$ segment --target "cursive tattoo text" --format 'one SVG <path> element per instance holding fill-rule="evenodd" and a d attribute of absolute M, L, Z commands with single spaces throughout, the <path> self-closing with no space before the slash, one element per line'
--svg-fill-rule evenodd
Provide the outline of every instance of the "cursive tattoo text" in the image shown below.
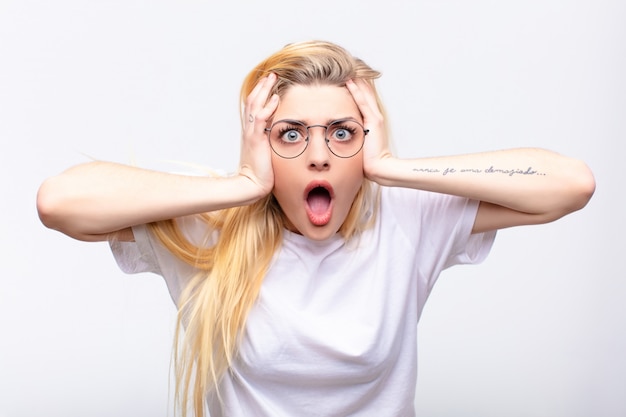
<path fill-rule="evenodd" d="M 499 174 L 511 177 L 515 175 L 532 176 L 545 176 L 546 174 L 529 167 L 525 169 L 521 168 L 512 168 L 508 169 L 496 168 L 492 165 L 487 168 L 457 168 L 449 167 L 441 169 L 437 168 L 414 168 L 413 171 L 418 173 L 439 174 L 445 176 L 451 174 L 463 173 L 482 174 Z"/>

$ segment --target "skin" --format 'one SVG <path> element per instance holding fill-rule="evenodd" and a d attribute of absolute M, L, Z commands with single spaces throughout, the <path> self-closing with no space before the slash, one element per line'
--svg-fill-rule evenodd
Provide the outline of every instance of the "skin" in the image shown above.
<path fill-rule="evenodd" d="M 346 218 L 356 194 L 360 188 L 364 179 L 363 164 L 363 156 L 361 152 L 350 158 L 340 158 L 331 153 L 324 140 L 324 128 L 311 128 L 309 144 L 304 153 L 295 159 L 284 159 L 272 152 L 271 159 L 274 175 L 274 184 L 273 193 L 290 222 L 289 229 L 314 240 L 324 240 L 336 234 Z M 346 118 L 352 118 L 362 123 L 360 112 L 350 92 L 344 87 L 323 85 L 319 86 L 293 86 L 284 94 L 273 117 L 274 120 L 289 119 L 302 121 L 307 125 L 325 125 L 334 120 Z M 330 221 L 322 225 L 315 224 L 307 214 L 306 190 L 308 185 L 319 183 L 331 185 L 333 192 Z"/>
<path fill-rule="evenodd" d="M 476 233 L 518 225 L 544 223 L 555 220 L 586 205 L 596 188 L 593 176 L 585 163 L 542 149 L 513 149 L 476 154 L 410 159 L 395 158 L 389 150 L 384 121 L 371 88 L 365 81 L 348 81 L 345 87 L 329 86 L 293 87 L 280 98 L 269 95 L 277 78 L 273 74 L 260 80 L 245 102 L 243 131 L 238 175 L 221 178 L 176 175 L 100 161 L 79 165 L 44 181 L 38 192 L 37 207 L 40 218 L 45 225 L 80 240 L 93 241 L 112 239 L 134 240 L 131 226 L 250 204 L 273 192 L 290 222 L 288 228 L 313 240 L 325 240 L 337 233 L 364 178 L 385 186 L 411 188 L 466 197 L 480 202 L 472 232 Z M 285 118 L 301 120 L 307 124 L 322 124 L 343 117 L 352 117 L 361 122 L 370 132 L 360 153 L 349 159 L 338 159 L 325 146 L 319 127 L 312 131 L 311 143 L 303 155 L 292 160 L 285 160 L 273 154 L 264 130 L 271 120 Z M 328 183 L 333 189 L 332 211 L 327 222 L 314 222 L 308 214 L 305 192 L 310 183 Z"/>
<path fill-rule="evenodd" d="M 261 79 L 246 100 L 238 175 L 221 178 L 176 175 L 108 162 L 98 161 L 75 166 L 42 182 L 37 197 L 37 210 L 44 225 L 80 240 L 94 241 L 111 239 L 133 240 L 132 226 L 172 218 L 250 204 L 274 192 L 290 221 L 292 229 L 312 239 L 321 240 L 333 235 L 344 221 L 350 203 L 364 177 L 384 186 L 411 188 L 466 197 L 480 202 L 472 233 L 520 225 L 547 223 L 584 207 L 595 191 L 595 179 L 584 162 L 543 149 L 531 148 L 510 149 L 471 154 L 410 159 L 396 158 L 389 150 L 384 121 L 370 85 L 361 80 L 348 81 L 345 87 L 293 87 L 281 98 L 269 95 L 277 78 L 272 74 Z M 303 155 L 290 161 L 279 159 L 270 148 L 265 129 L 274 117 L 301 119 L 308 124 L 327 124 L 329 120 L 350 116 L 361 122 L 369 131 L 362 151 L 352 158 L 339 160 L 329 152 L 321 137 L 321 129 L 313 128 L 311 143 Z M 306 184 L 319 179 L 326 180 L 335 190 L 331 219 L 322 226 L 312 224 L 307 218 L 303 194 Z"/>
<path fill-rule="evenodd" d="M 408 159 L 397 158 L 391 154 L 385 134 L 384 121 L 371 86 L 362 80 L 350 81 L 346 83 L 363 117 L 365 127 L 370 130 L 364 149 L 364 171 L 367 178 L 382 185 L 418 189 L 466 197 L 480 202 L 472 233 L 478 233 L 515 226 L 547 223 L 558 219 L 585 206 L 595 192 L 595 179 L 589 167 L 582 161 L 567 157 L 545 149 L 533 148 L 510 149 L 463 155 Z M 502 173 L 508 170 L 524 173 L 513 175 Z"/>

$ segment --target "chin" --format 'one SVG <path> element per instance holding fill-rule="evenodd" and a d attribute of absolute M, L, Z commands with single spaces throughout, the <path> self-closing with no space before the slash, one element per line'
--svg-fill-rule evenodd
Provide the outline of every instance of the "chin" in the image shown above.
<path fill-rule="evenodd" d="M 323 241 L 328 239 L 334 236 L 338 233 L 338 231 L 328 230 L 314 230 L 313 233 L 309 233 L 305 235 L 305 236 L 311 240 L 318 241 Z"/>
<path fill-rule="evenodd" d="M 316 226 L 311 224 L 307 224 L 302 228 L 298 228 L 293 232 L 300 234 L 309 239 L 315 241 L 323 241 L 328 239 L 334 236 L 338 233 L 340 227 L 334 226 L 330 224 L 322 226 Z"/>

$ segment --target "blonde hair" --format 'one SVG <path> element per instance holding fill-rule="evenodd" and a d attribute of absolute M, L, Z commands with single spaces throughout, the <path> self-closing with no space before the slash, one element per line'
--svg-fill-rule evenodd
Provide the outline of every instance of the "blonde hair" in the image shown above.
<path fill-rule="evenodd" d="M 151 231 L 175 256 L 198 269 L 198 274 L 193 277 L 180 297 L 174 349 L 175 373 L 175 399 L 184 417 L 190 407 L 196 416 L 204 417 L 205 395 L 213 389 L 219 399 L 218 384 L 233 362 L 248 313 L 254 304 L 270 262 L 281 243 L 286 222 L 284 214 L 273 195 L 268 196 L 252 204 L 199 215 L 207 224 L 207 229 L 219 231 L 216 243 L 208 247 L 197 247 L 186 239 L 173 220 L 150 224 Z M 256 66 L 244 80 L 241 90 L 241 115 L 243 124 L 243 103 L 260 78 L 272 73 L 279 76 L 273 91 L 281 97 L 292 85 L 329 85 L 344 86 L 349 79 L 364 79 L 374 87 L 373 80 L 381 75 L 339 46 L 328 42 L 311 41 L 287 45 Z M 371 224 L 377 211 L 378 195 L 369 181 L 365 179 L 339 232 L 348 240 L 358 235 Z M 383 107 L 376 95 L 381 111 Z"/>

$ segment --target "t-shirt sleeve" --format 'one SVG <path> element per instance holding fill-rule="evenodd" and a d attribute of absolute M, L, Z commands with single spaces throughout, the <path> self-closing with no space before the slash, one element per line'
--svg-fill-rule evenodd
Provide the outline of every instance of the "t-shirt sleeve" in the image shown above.
<path fill-rule="evenodd" d="M 109 243 L 116 262 L 122 271 L 128 274 L 134 274 L 138 273 L 149 272 L 162 275 L 159 259 L 157 251 L 161 249 L 160 245 L 155 248 L 153 242 L 146 225 L 140 225 L 132 228 L 135 241 L 131 242 L 112 240 Z"/>
<path fill-rule="evenodd" d="M 456 197 L 448 196 L 448 206 L 450 211 L 458 215 L 457 223 L 452 228 L 451 235 L 456 237 L 450 251 L 447 255 L 444 269 L 454 265 L 463 264 L 477 264 L 483 261 L 489 253 L 495 239 L 496 230 L 483 233 L 472 234 L 472 230 L 476 217 L 479 205 L 479 201 Z"/>
<path fill-rule="evenodd" d="M 442 270 L 454 265 L 463 264 L 476 264 L 482 262 L 488 255 L 496 236 L 496 231 L 475 234 L 471 233 L 479 205 L 478 201 L 456 196 L 424 191 L 399 188 L 394 188 L 389 191 L 392 195 L 391 199 L 395 202 L 393 210 L 404 231 L 413 243 L 420 257 L 433 260 L 433 272 Z"/>
<path fill-rule="evenodd" d="M 172 253 L 151 233 L 146 225 L 139 225 L 132 228 L 135 241 L 127 242 L 113 240 L 109 242 L 115 260 L 122 271 L 129 274 L 144 273 L 152 273 L 162 276 L 165 280 L 172 298 L 176 302 L 189 279 L 198 271 L 192 266 L 179 259 Z M 195 216 L 190 216 L 185 218 L 177 219 L 178 226 L 182 229 L 184 235 L 193 243 L 208 242 L 206 235 L 206 225 Z"/>

